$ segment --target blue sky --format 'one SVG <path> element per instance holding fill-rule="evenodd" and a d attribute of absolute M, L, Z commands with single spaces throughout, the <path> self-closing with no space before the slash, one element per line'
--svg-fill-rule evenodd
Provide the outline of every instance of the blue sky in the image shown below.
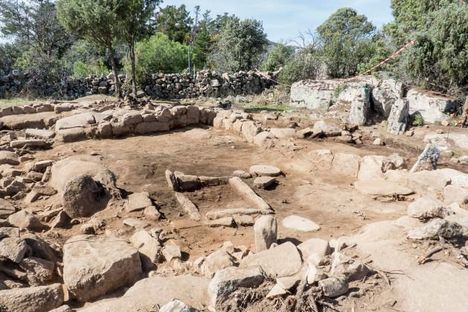
<path fill-rule="evenodd" d="M 313 30 L 325 20 L 329 16 L 339 8 L 344 7 L 351 7 L 355 9 L 360 13 L 365 14 L 375 25 L 380 26 L 392 20 L 390 4 L 390 0 L 166 0 L 163 5 L 179 5 L 184 4 L 190 9 L 199 4 L 202 10 L 210 10 L 213 15 L 220 14 L 225 12 L 232 13 L 242 18 L 255 18 L 263 21 L 264 28 L 267 33 L 270 40 L 275 41 L 282 41 L 296 40 L 300 32 L 306 32 L 308 29 Z"/>

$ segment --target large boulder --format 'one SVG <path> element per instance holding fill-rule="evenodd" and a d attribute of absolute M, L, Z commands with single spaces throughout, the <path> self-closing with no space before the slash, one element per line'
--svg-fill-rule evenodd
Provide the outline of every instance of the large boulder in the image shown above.
<path fill-rule="evenodd" d="M 106 207 L 107 203 L 113 196 L 119 193 L 115 185 L 115 177 L 113 173 L 97 162 L 72 158 L 68 158 L 57 162 L 51 167 L 51 176 L 49 185 L 56 189 L 61 197 L 64 209 L 70 217 L 86 217 Z"/>
<path fill-rule="evenodd" d="M 64 262 L 63 275 L 64 282 L 72 297 L 81 302 L 89 301 L 97 298 L 110 292 L 132 284 L 141 277 L 142 269 L 138 250 L 127 243 L 126 241 L 115 238 L 100 238 L 93 236 L 80 235 L 70 238 L 64 246 L 63 264 Z"/>
<path fill-rule="evenodd" d="M 304 80 L 292 84 L 290 94 L 290 105 L 297 107 L 301 107 L 316 110 L 327 111 L 334 101 L 336 85 L 333 81 L 326 80 L 322 81 L 318 81 Z"/>
<path fill-rule="evenodd" d="M 418 113 L 422 115 L 424 122 L 429 123 L 441 122 L 450 118 L 450 113 L 456 112 L 459 106 L 459 104 L 455 99 L 444 96 L 425 90 L 414 89 L 410 89 L 407 94 L 407 98 L 409 105 L 409 113 L 411 114 Z"/>

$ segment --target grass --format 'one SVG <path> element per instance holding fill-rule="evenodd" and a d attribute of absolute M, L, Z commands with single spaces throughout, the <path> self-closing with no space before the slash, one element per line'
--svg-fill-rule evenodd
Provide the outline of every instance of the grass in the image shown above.
<path fill-rule="evenodd" d="M 34 103 L 43 102 L 39 99 L 36 99 L 32 100 L 25 98 L 10 98 L 6 99 L 0 99 L 0 107 L 5 107 L 21 105 L 29 104 Z"/>

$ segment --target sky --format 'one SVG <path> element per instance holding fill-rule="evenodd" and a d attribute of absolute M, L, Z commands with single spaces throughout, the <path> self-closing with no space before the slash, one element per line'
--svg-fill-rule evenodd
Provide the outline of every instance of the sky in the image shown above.
<path fill-rule="evenodd" d="M 392 20 L 390 4 L 390 0 L 165 0 L 163 5 L 177 5 L 185 4 L 190 11 L 197 5 L 201 5 L 201 11 L 210 10 L 214 16 L 226 12 L 237 15 L 242 18 L 253 18 L 263 21 L 263 25 L 269 39 L 276 42 L 280 41 L 289 42 L 297 39 L 300 33 L 304 33 L 308 30 L 313 30 L 329 17 L 333 13 L 338 9 L 344 7 L 350 7 L 356 9 L 359 13 L 364 14 L 377 26 L 381 26 L 386 23 Z"/>

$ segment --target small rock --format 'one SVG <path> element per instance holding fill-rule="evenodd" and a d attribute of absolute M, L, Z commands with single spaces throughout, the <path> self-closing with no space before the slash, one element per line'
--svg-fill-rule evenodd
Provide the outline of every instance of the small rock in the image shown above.
<path fill-rule="evenodd" d="M 159 312 L 197 312 L 200 311 L 187 305 L 181 301 L 177 300 L 178 299 L 173 299 L 173 300 L 159 308 Z"/>
<path fill-rule="evenodd" d="M 249 172 L 254 176 L 267 176 L 274 177 L 278 176 L 282 174 L 282 172 L 279 168 L 269 165 L 255 165 L 250 167 Z"/>
<path fill-rule="evenodd" d="M 325 296 L 332 298 L 338 297 L 345 294 L 348 290 L 349 288 L 348 283 L 345 277 L 344 276 L 341 276 L 337 277 L 330 277 L 319 281 L 319 286 L 322 290 Z"/>
<path fill-rule="evenodd" d="M 462 226 L 457 223 L 448 221 L 444 219 L 434 219 L 422 227 L 411 230 L 408 234 L 408 238 L 416 240 L 431 239 L 437 239 L 440 237 L 447 239 L 463 236 L 463 230 Z"/>
<path fill-rule="evenodd" d="M 13 237 L 3 238 L 0 242 L 0 258 L 5 258 L 10 260 L 16 263 L 20 263 L 23 259 L 25 255 L 30 249 L 26 242 L 22 239 Z"/>
<path fill-rule="evenodd" d="M 447 208 L 444 207 L 443 203 L 431 197 L 426 196 L 419 198 L 409 205 L 407 211 L 408 215 L 414 218 L 416 218 L 422 221 L 426 221 L 435 218 L 443 218 L 450 214 Z"/>
<path fill-rule="evenodd" d="M 282 224 L 286 228 L 302 232 L 312 232 L 320 230 L 320 226 L 311 220 L 298 216 L 294 215 L 292 215 L 283 219 Z"/>
<path fill-rule="evenodd" d="M 180 247 L 173 242 L 170 242 L 165 244 L 162 250 L 162 254 L 167 262 L 169 262 L 173 259 L 180 259 L 182 255 L 181 252 Z"/>
<path fill-rule="evenodd" d="M 146 208 L 147 207 L 152 206 L 152 203 L 148 193 L 147 192 L 144 192 L 140 193 L 134 193 L 128 196 L 127 206 L 126 208 L 127 212 L 132 212 L 142 210 Z"/>
<path fill-rule="evenodd" d="M 9 216 L 8 221 L 11 224 L 22 229 L 28 229 L 34 231 L 40 231 L 46 228 L 46 226 L 42 224 L 38 218 L 34 215 L 30 213 L 25 210 L 21 210 Z"/>
<path fill-rule="evenodd" d="M 143 213 L 146 219 L 150 220 L 151 221 L 157 221 L 160 219 L 161 215 L 160 213 L 155 206 L 149 206 L 147 207 L 146 207 Z"/>
<path fill-rule="evenodd" d="M 278 181 L 273 177 L 261 176 L 263 177 L 259 177 L 255 178 L 253 183 L 254 187 L 261 189 L 271 189 L 275 187 L 277 185 Z"/>

